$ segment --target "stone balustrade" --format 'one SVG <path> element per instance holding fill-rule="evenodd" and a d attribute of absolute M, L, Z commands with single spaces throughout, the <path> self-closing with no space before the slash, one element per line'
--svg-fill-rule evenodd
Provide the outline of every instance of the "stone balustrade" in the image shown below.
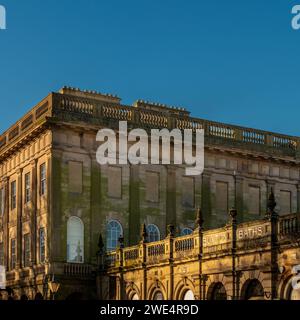
<path fill-rule="evenodd" d="M 259 130 L 220 123 L 191 117 L 187 111 L 179 109 L 144 102 L 131 106 L 121 105 L 118 98 L 96 94 L 88 94 L 84 92 L 69 89 L 58 93 L 52 93 L 42 101 L 14 125 L 0 136 L 0 150 L 3 151 L 10 149 L 25 135 L 37 128 L 51 118 L 65 121 L 82 120 L 89 121 L 93 124 L 103 125 L 115 121 L 128 121 L 132 127 L 157 128 L 169 128 L 190 129 L 194 130 L 199 129 L 204 129 L 206 137 L 206 144 L 235 146 L 267 153 L 274 154 L 274 151 L 278 151 L 280 155 L 299 158 L 300 154 L 300 138 Z"/>
<path fill-rule="evenodd" d="M 222 228 L 200 232 L 197 227 L 192 234 L 178 237 L 169 236 L 161 241 L 150 243 L 146 243 L 142 242 L 138 245 L 122 249 L 121 247 L 115 251 L 109 252 L 106 254 L 107 268 L 112 270 L 116 267 L 128 267 L 135 266 L 143 262 L 147 265 L 160 264 L 171 260 L 178 261 L 186 259 L 197 260 L 200 253 L 204 259 L 219 255 L 232 255 L 233 226 L 229 224 Z M 272 232 L 271 219 L 265 219 L 239 224 L 236 228 L 236 245 L 237 253 L 247 250 L 256 250 L 271 246 Z M 299 236 L 300 232 L 299 223 L 299 216 L 295 214 L 278 217 L 276 230 L 279 241 L 279 245 L 287 239 L 294 236 Z M 117 258 L 118 256 L 123 258 Z"/>

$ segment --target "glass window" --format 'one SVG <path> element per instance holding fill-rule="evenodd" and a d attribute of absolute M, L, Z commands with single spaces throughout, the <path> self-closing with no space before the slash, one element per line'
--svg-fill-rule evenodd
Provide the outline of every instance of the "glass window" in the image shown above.
<path fill-rule="evenodd" d="M 30 202 L 31 198 L 31 194 L 30 177 L 30 173 L 26 173 L 28 174 L 25 174 L 25 203 L 26 203 Z"/>
<path fill-rule="evenodd" d="M 29 233 L 24 235 L 24 267 L 29 267 L 30 265 L 31 254 L 30 241 L 30 235 Z"/>
<path fill-rule="evenodd" d="M 16 265 L 16 241 L 15 239 L 11 239 L 11 269 L 15 269 Z"/>
<path fill-rule="evenodd" d="M 194 294 L 192 290 L 188 290 L 184 295 L 184 299 L 182 300 L 195 300 L 195 298 Z"/>
<path fill-rule="evenodd" d="M 181 235 L 183 236 L 192 234 L 193 230 L 190 228 L 184 228 L 183 230 L 182 228 Z"/>
<path fill-rule="evenodd" d="M 107 251 L 111 251 L 116 249 L 118 244 L 118 241 L 120 237 L 123 233 L 123 230 L 121 225 L 118 221 L 114 220 L 112 220 L 107 224 L 106 239 L 106 245 Z"/>
<path fill-rule="evenodd" d="M 15 209 L 16 207 L 16 181 L 12 181 L 14 182 L 11 182 L 11 210 Z"/>
<path fill-rule="evenodd" d="M 147 226 L 147 232 L 148 238 L 148 242 L 152 242 L 159 241 L 160 239 L 160 233 L 159 229 L 156 225 L 152 224 L 151 224 Z"/>
<path fill-rule="evenodd" d="M 45 228 L 40 228 L 39 231 L 39 248 L 40 258 L 40 262 L 43 263 L 45 262 Z"/>
<path fill-rule="evenodd" d="M 67 225 L 67 261 L 70 262 L 79 263 L 83 263 L 84 261 L 84 226 L 82 220 L 77 217 L 73 216 L 69 218 Z"/>
<path fill-rule="evenodd" d="M 154 300 L 164 300 L 163 295 L 160 291 L 159 291 L 155 293 L 153 301 Z"/>
<path fill-rule="evenodd" d="M 131 301 L 132 300 L 140 300 L 138 295 L 136 292 L 132 297 Z"/>
<path fill-rule="evenodd" d="M 41 195 L 45 195 L 46 193 L 46 165 L 45 163 L 40 166 L 40 193 Z"/>

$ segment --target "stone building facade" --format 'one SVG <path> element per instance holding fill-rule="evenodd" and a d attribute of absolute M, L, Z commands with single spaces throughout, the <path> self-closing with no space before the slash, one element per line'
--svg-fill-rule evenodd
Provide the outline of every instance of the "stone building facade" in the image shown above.
<path fill-rule="evenodd" d="M 238 223 L 262 219 L 265 215 L 268 195 L 273 188 L 278 206 L 274 209 L 281 215 L 295 214 L 300 211 L 300 193 L 299 176 L 300 142 L 299 138 L 193 118 L 187 110 L 138 100 L 133 106 L 122 105 L 119 97 L 65 87 L 58 92 L 51 93 L 4 133 L 0 137 L 0 264 L 6 267 L 7 290 L 1 291 L 2 297 L 19 299 L 50 298 L 53 283 L 61 284 L 55 298 L 62 299 L 76 297 L 97 298 L 96 277 L 99 262 L 98 249 L 99 235 L 101 234 L 107 251 L 115 250 L 120 235 L 124 236 L 126 247 L 140 242 L 140 225 L 145 223 L 150 241 L 157 241 L 168 236 L 167 225 L 174 225 L 176 235 L 189 235 L 194 228 L 195 207 L 202 207 L 205 230 L 222 227 L 228 222 L 228 210 L 234 206 L 238 212 Z M 96 160 L 97 143 L 96 135 L 99 128 L 109 128 L 118 131 L 119 120 L 128 121 L 128 128 L 161 129 L 205 129 L 205 169 L 202 175 L 191 177 L 185 175 L 184 166 L 176 165 L 99 165 Z"/>

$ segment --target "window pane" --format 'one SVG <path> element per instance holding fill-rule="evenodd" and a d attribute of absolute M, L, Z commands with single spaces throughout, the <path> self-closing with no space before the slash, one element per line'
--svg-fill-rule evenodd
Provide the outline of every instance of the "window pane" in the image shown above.
<path fill-rule="evenodd" d="M 45 228 L 40 228 L 39 234 L 39 238 L 40 254 L 40 262 L 43 263 L 45 262 Z"/>
<path fill-rule="evenodd" d="M 15 269 L 16 265 L 16 243 L 15 239 L 11 239 L 11 269 Z"/>
<path fill-rule="evenodd" d="M 30 197 L 31 199 L 31 194 L 30 177 L 30 173 L 27 173 L 25 176 L 25 203 L 27 203 L 31 200 Z"/>
<path fill-rule="evenodd" d="M 70 262 L 83 263 L 84 261 L 84 228 L 83 223 L 80 218 L 76 217 L 70 217 L 68 221 L 67 230 L 67 261 Z"/>
<path fill-rule="evenodd" d="M 151 224 L 147 226 L 147 232 L 148 238 L 148 242 L 152 242 L 159 241 L 160 239 L 160 233 L 159 228 L 155 225 Z"/>
<path fill-rule="evenodd" d="M 11 184 L 11 210 L 15 209 L 16 207 L 16 181 L 13 181 Z"/>
<path fill-rule="evenodd" d="M 26 267 L 30 266 L 31 253 L 30 246 L 30 235 L 29 233 L 24 235 L 24 266 Z"/>
<path fill-rule="evenodd" d="M 118 245 L 118 241 L 120 237 L 123 233 L 123 230 L 121 225 L 118 221 L 112 220 L 114 221 L 110 221 L 107 226 L 106 240 L 107 246 L 106 244 L 107 251 L 111 251 L 116 249 Z"/>
<path fill-rule="evenodd" d="M 46 193 L 46 165 L 45 163 L 40 166 L 40 193 L 41 195 L 45 195 Z"/>

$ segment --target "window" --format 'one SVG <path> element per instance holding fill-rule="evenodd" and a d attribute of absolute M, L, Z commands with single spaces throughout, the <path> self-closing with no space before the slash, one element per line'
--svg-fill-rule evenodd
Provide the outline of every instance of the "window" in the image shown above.
<path fill-rule="evenodd" d="M 181 235 L 184 236 L 189 235 L 193 233 L 193 230 L 190 228 L 184 228 L 183 230 L 182 228 Z"/>
<path fill-rule="evenodd" d="M 0 216 L 3 216 L 4 215 L 5 203 L 5 195 L 4 188 L 1 188 L 0 191 Z"/>
<path fill-rule="evenodd" d="M 195 298 L 194 294 L 192 290 L 189 290 L 185 292 L 183 300 L 195 300 Z"/>
<path fill-rule="evenodd" d="M 164 300 L 162 292 L 158 291 L 159 292 L 156 292 L 153 298 L 153 300 Z"/>
<path fill-rule="evenodd" d="M 118 244 L 118 241 L 120 237 L 123 233 L 123 229 L 121 225 L 118 221 L 114 220 L 112 220 L 107 224 L 106 237 L 106 245 L 107 251 L 111 251 L 116 249 Z"/>
<path fill-rule="evenodd" d="M 131 299 L 132 300 L 140 300 L 138 294 L 136 293 L 134 293 Z"/>
<path fill-rule="evenodd" d="M 14 210 L 16 207 L 16 181 L 12 181 L 14 182 L 11 182 L 11 210 Z"/>
<path fill-rule="evenodd" d="M 194 178 L 190 177 L 183 177 L 182 180 L 182 204 L 183 206 L 193 208 L 195 200 L 194 199 L 195 190 L 194 182 Z"/>
<path fill-rule="evenodd" d="M 108 195 L 109 197 L 118 198 L 122 198 L 122 168 L 118 167 L 109 167 L 108 172 Z"/>
<path fill-rule="evenodd" d="M 83 263 L 84 261 L 84 226 L 82 220 L 77 217 L 73 216 L 69 218 L 67 225 L 67 261 L 70 262 L 79 263 Z"/>
<path fill-rule="evenodd" d="M 82 184 L 83 170 L 83 166 L 81 162 L 69 161 L 68 165 L 69 169 L 69 192 L 72 193 L 77 193 L 81 194 L 82 192 Z"/>
<path fill-rule="evenodd" d="M 2 241 L 0 244 L 0 266 L 4 266 L 4 246 Z"/>
<path fill-rule="evenodd" d="M 30 202 L 31 198 L 31 194 L 30 177 L 30 173 L 26 173 L 28 174 L 25 174 L 25 204 L 29 202 Z"/>
<path fill-rule="evenodd" d="M 156 225 L 152 224 L 151 224 L 147 226 L 147 232 L 148 238 L 148 242 L 152 242 L 159 241 L 160 239 L 160 233 L 159 229 Z"/>
<path fill-rule="evenodd" d="M 15 269 L 16 265 L 16 241 L 15 239 L 11 239 L 11 268 L 12 270 Z"/>
<path fill-rule="evenodd" d="M 40 228 L 39 231 L 39 255 L 40 263 L 44 263 L 45 261 L 45 228 Z"/>
<path fill-rule="evenodd" d="M 159 173 L 153 172 L 146 172 L 146 200 L 150 202 L 159 202 L 159 191 L 160 193 L 159 182 L 160 178 Z"/>
<path fill-rule="evenodd" d="M 40 195 L 45 195 L 46 193 L 46 165 L 45 163 L 40 166 Z"/>
<path fill-rule="evenodd" d="M 30 239 L 30 235 L 29 233 L 24 235 L 24 267 L 28 267 L 30 266 L 31 256 Z"/>

